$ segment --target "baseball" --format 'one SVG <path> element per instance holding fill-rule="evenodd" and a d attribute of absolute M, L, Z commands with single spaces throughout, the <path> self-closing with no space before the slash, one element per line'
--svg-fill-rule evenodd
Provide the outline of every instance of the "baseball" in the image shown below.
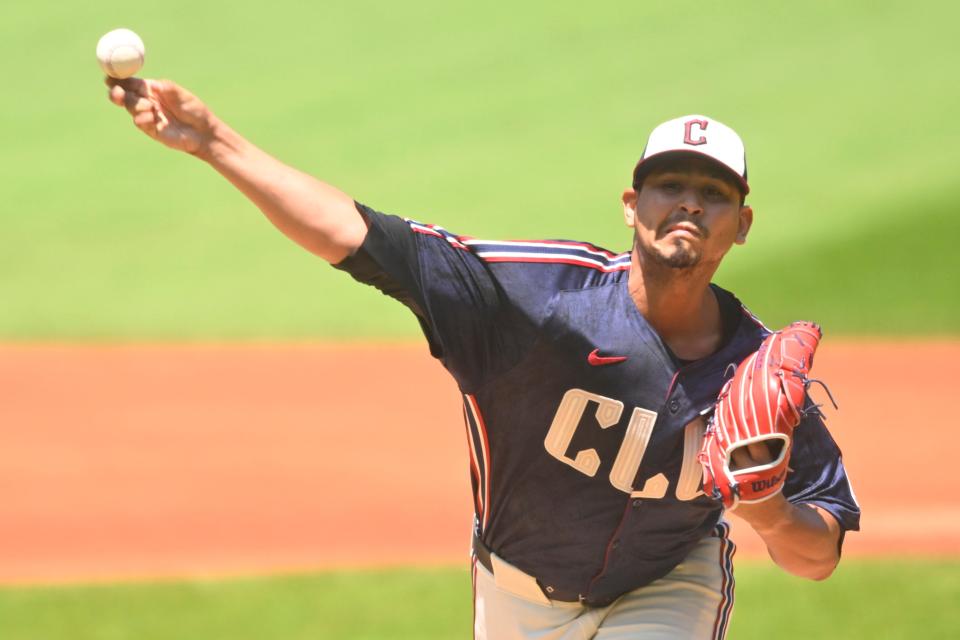
<path fill-rule="evenodd" d="M 111 31 L 102 36 L 97 44 L 96 55 L 100 66 L 107 75 L 113 78 L 121 79 L 131 77 L 139 71 L 144 63 L 145 48 L 142 39 L 133 31 L 124 28 L 120 28 Z"/>

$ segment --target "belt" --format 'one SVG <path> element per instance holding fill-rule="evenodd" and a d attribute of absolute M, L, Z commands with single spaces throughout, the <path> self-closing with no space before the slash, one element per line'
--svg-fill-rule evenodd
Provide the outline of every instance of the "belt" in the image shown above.
<path fill-rule="evenodd" d="M 474 556 L 479 564 L 492 574 L 497 587 L 521 598 L 549 606 L 551 600 L 566 602 L 584 602 L 578 594 L 569 594 L 560 592 L 551 586 L 543 587 L 537 579 L 508 563 L 491 551 L 474 531 L 472 544 Z"/>
<path fill-rule="evenodd" d="M 473 552 L 478 562 L 489 571 L 493 574 L 493 567 L 491 559 L 491 551 L 474 530 L 472 541 Z"/>

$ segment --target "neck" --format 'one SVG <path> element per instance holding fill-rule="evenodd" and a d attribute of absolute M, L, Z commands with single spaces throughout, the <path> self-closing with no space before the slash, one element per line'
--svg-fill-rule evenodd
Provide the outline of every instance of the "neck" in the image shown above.
<path fill-rule="evenodd" d="M 719 305 L 709 285 L 718 265 L 699 265 L 686 269 L 675 269 L 643 258 L 635 247 L 632 253 L 628 287 L 630 295 L 639 310 L 677 357 L 687 360 L 699 359 L 711 354 L 719 348 L 722 337 L 722 326 Z"/>

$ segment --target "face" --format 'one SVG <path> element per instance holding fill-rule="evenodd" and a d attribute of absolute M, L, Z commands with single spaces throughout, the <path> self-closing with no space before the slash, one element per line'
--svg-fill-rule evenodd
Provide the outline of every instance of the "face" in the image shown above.
<path fill-rule="evenodd" d="M 640 254 L 641 261 L 649 261 L 675 269 L 688 269 L 702 265 L 716 267 L 732 245 L 744 243 L 752 221 L 752 208 L 741 205 L 742 197 L 738 185 L 709 159 L 686 156 L 667 160 L 647 174 L 639 192 L 629 189 L 623 193 L 625 220 L 635 231 L 635 248 Z"/>

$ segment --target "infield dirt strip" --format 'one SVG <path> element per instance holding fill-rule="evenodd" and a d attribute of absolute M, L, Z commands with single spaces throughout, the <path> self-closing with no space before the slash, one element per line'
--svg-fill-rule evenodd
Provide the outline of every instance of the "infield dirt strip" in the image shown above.
<path fill-rule="evenodd" d="M 463 563 L 467 559 L 471 514 L 467 452 L 459 395 L 452 381 L 420 344 L 410 345 L 164 346 L 0 346 L 0 582 L 16 583 L 170 576 L 215 575 L 369 565 Z M 876 343 L 827 340 L 818 354 L 815 374 L 828 382 L 842 409 L 828 412 L 828 426 L 846 455 L 845 460 L 864 511 L 863 532 L 849 535 L 844 554 L 960 554 L 960 502 L 947 477 L 956 473 L 940 455 L 960 450 L 960 433 L 951 420 L 956 392 L 950 363 L 960 362 L 960 342 Z M 741 554 L 762 554 L 756 538 L 732 517 Z"/>

